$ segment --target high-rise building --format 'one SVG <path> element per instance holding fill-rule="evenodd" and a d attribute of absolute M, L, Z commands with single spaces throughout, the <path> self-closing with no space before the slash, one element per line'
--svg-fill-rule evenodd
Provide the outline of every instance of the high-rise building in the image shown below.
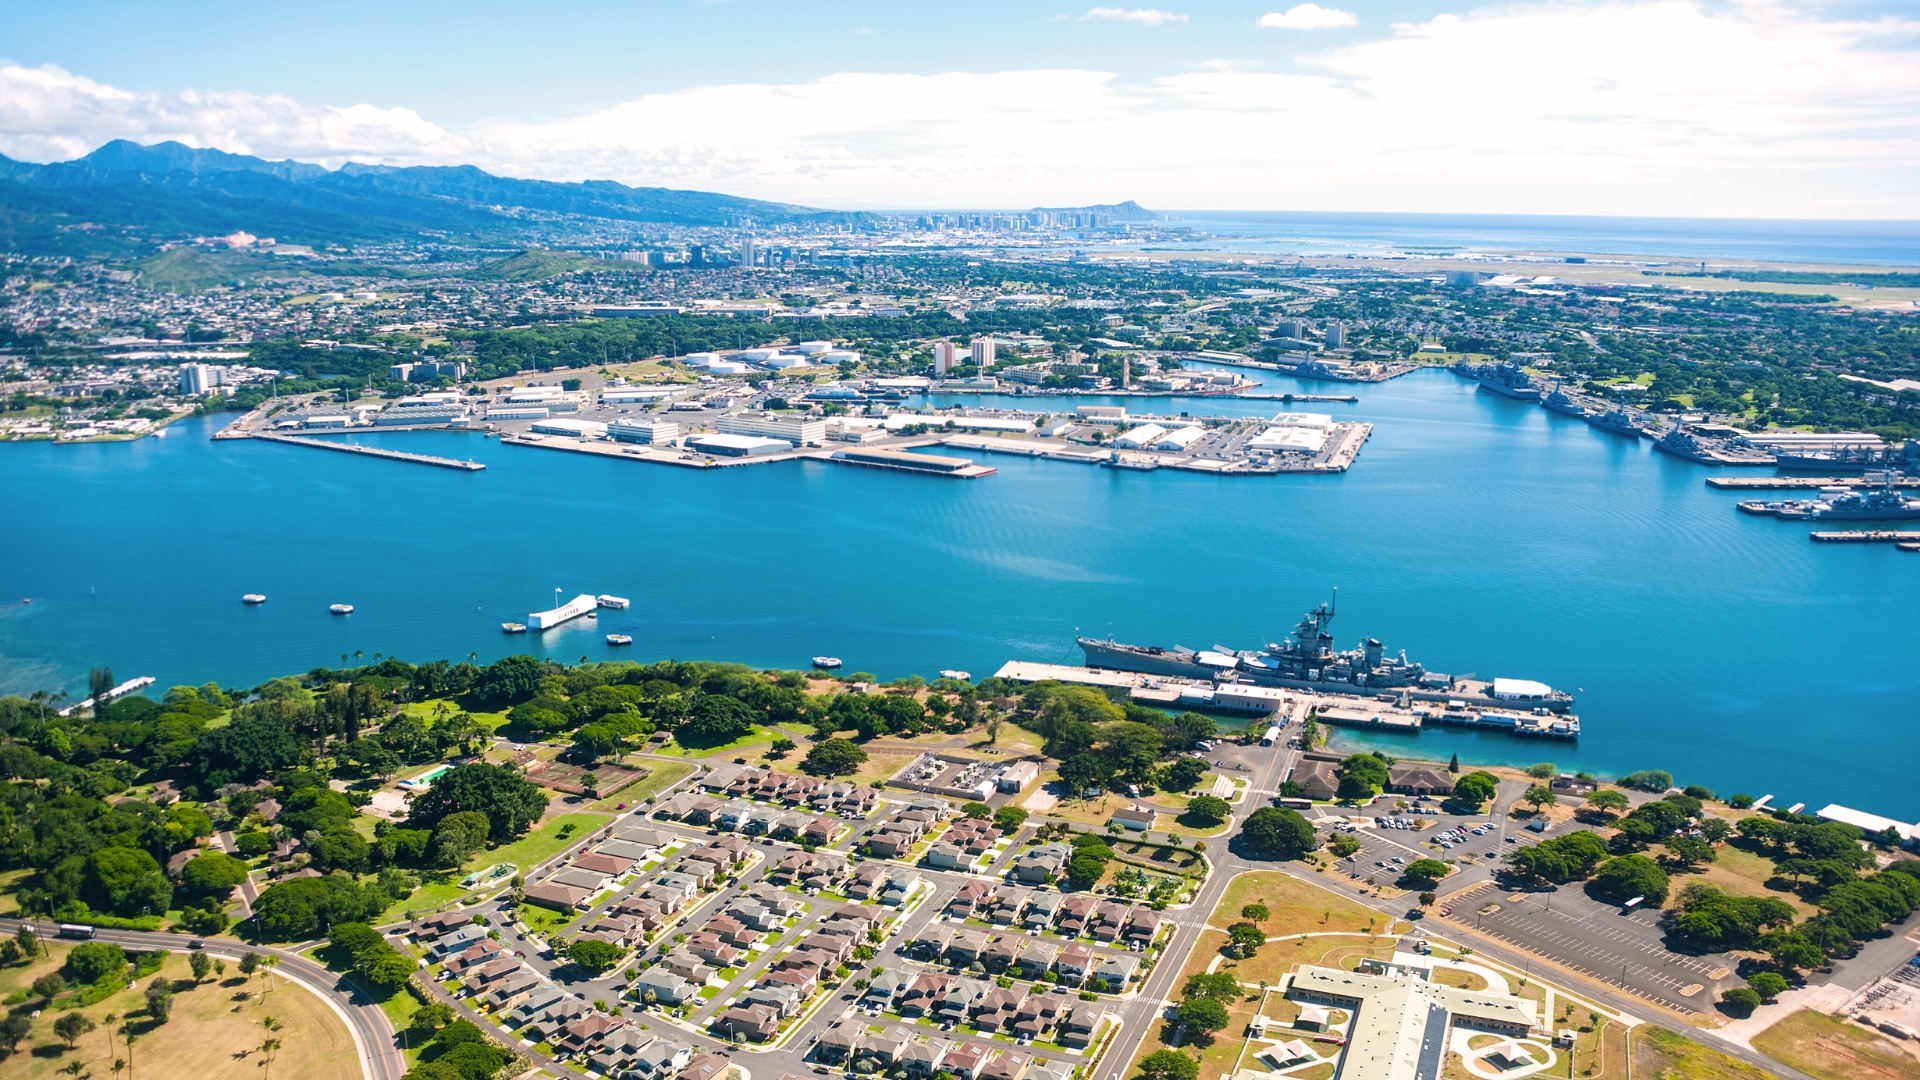
<path fill-rule="evenodd" d="M 934 344 L 934 365 L 936 377 L 945 377 L 957 367 L 959 354 L 957 348 L 951 340 L 942 339 Z"/>
<path fill-rule="evenodd" d="M 1342 323 L 1330 322 L 1326 325 L 1324 333 L 1326 346 L 1330 348 L 1343 348 L 1345 341 L 1345 329 Z"/>
<path fill-rule="evenodd" d="M 184 364 L 180 366 L 178 390 L 182 396 L 199 396 L 208 393 L 221 384 L 222 370 L 210 365 L 202 364 Z"/>
<path fill-rule="evenodd" d="M 989 337 L 976 337 L 972 342 L 971 347 L 972 361 L 980 368 L 982 375 L 995 361 L 995 339 Z"/>

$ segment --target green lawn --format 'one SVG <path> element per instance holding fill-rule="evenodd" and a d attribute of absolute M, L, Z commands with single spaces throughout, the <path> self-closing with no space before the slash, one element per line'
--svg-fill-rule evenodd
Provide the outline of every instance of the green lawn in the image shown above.
<path fill-rule="evenodd" d="M 689 762 L 643 761 L 636 763 L 650 771 L 645 777 L 615 794 L 593 804 L 589 809 L 600 812 L 616 813 L 616 807 L 624 803 L 630 808 L 640 804 L 692 772 L 695 766 Z"/>
<path fill-rule="evenodd" d="M 434 875 L 435 879 L 417 888 L 407 900 L 394 902 L 381 917 L 384 922 L 400 918 L 408 911 L 424 912 L 462 897 L 468 892 L 460 888 L 459 881 L 468 874 L 498 863 L 513 863 L 523 874 L 607 823 L 608 817 L 597 813 L 577 812 L 552 819 L 513 843 L 480 853 L 456 870 Z M 563 836 L 560 831 L 570 823 L 574 828 Z"/>

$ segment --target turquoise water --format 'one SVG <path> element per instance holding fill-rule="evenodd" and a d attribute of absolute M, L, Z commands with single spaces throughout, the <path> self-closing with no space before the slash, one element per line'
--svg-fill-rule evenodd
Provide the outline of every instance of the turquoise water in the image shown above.
<path fill-rule="evenodd" d="M 109 663 L 118 677 L 246 685 L 360 653 L 489 660 L 520 650 L 557 658 L 709 658 L 792 668 L 822 653 L 886 677 L 960 667 L 981 677 L 1011 658 L 1076 663 L 1075 630 L 1139 643 L 1250 646 L 1280 639 L 1304 610 L 1341 588 L 1335 631 L 1343 647 L 1368 634 L 1441 672 L 1534 678 L 1577 692 L 1587 734 L 1577 746 L 1444 731 L 1379 740 L 1410 754 L 1620 771 L 1661 766 L 1687 781 L 1818 805 L 1832 799 L 1913 821 L 1920 813 L 1910 767 L 1919 757 L 1920 558 L 1882 545 L 1813 546 L 1806 525 L 1746 517 L 1701 481 L 1710 472 L 1541 409 L 1483 395 L 1442 370 L 1355 389 L 1359 403 L 1300 406 L 1377 425 L 1355 468 L 1343 476 L 1252 479 L 1125 471 L 989 456 L 998 475 L 960 482 L 811 462 L 696 471 L 522 448 L 455 432 L 367 434 L 360 441 L 488 462 L 477 475 L 264 443 L 209 441 L 206 421 L 130 445 L 0 445 L 0 495 L 11 509 L 0 588 L 0 692 L 58 688 L 83 697 L 87 668 Z M 634 607 L 539 635 L 506 637 L 498 624 L 551 605 L 555 590 L 630 596 Z M 1271 413 L 1279 402 L 1134 402 L 1134 410 Z M 1329 386 L 1272 378 L 1273 389 L 1328 392 Z M 604 645 L 607 632 L 632 634 L 631 648 Z M 241 606 L 245 592 L 267 593 L 266 605 Z M 356 605 L 347 618 L 326 613 L 335 601 Z"/>

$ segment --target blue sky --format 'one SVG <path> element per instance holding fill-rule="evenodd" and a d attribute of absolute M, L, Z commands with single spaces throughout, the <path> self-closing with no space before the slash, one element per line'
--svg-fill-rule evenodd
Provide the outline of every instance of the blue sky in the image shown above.
<path fill-rule="evenodd" d="M 1508 3 L 1163 3 L 1147 6 L 720 2 L 524 4 L 138 4 L 70 2 L 14 6 L 0 34 L 0 152 L 32 161 L 74 157 L 113 137 L 179 140 L 272 157 L 413 164 L 471 162 L 504 174 L 701 187 L 828 206 L 1023 205 L 1128 199 L 1191 208 L 1508 211 L 1829 217 L 1920 217 L 1920 25 L 1913 5 L 1668 0 Z"/>

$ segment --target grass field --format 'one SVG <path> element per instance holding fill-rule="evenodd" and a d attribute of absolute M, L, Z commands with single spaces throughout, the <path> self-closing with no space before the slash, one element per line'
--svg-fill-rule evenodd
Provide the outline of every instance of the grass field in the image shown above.
<path fill-rule="evenodd" d="M 665 762 L 654 760 L 636 759 L 635 766 L 649 770 L 648 775 L 616 794 L 591 805 L 588 809 L 594 812 L 615 813 L 622 802 L 630 808 L 645 801 L 692 772 L 697 767 L 689 762 Z"/>
<path fill-rule="evenodd" d="M 1768 889 L 1765 883 L 1776 875 L 1773 862 L 1759 855 L 1728 844 L 1716 849 L 1716 861 L 1701 867 L 1699 871 L 1674 876 L 1674 892 L 1696 882 L 1714 886 L 1729 894 L 1778 898 L 1793 906 L 1799 920 L 1816 914 L 1818 909 L 1791 892 Z"/>
<path fill-rule="evenodd" d="M 0 1067 L 8 1080 L 52 1080 L 78 1061 L 80 1076 L 112 1077 L 114 1060 L 130 1057 L 123 1036 L 108 1033 L 107 1014 L 121 1018 L 110 1027 L 130 1026 L 135 1037 L 131 1057 L 139 1080 L 264 1080 L 270 1075 L 307 1080 L 359 1080 L 362 1074 L 352 1039 L 341 1020 L 319 998 L 277 976 L 275 992 L 243 1001 L 237 995 L 264 985 L 257 976 L 251 983 L 231 973 L 222 981 L 193 984 L 185 956 L 171 953 L 158 974 L 80 1011 L 98 1025 L 71 1050 L 53 1034 L 52 1023 L 66 1010 L 50 1009 L 34 1020 L 31 1036 Z M 51 958 L 0 970 L 0 993 L 11 993 L 63 964 L 68 946 L 49 942 Z M 169 1021 L 158 1024 L 145 1014 L 144 989 L 155 977 L 171 980 L 175 993 Z M 258 1046 L 270 1037 L 283 1043 L 269 1068 L 263 1068 Z"/>
<path fill-rule="evenodd" d="M 1643 1080 L 1768 1080 L 1771 1074 L 1668 1030 L 1650 1025 L 1635 1029 L 1633 1040 L 1632 1075 Z"/>
<path fill-rule="evenodd" d="M 587 812 L 573 812 L 549 819 L 520 839 L 510 844 L 480 853 L 456 870 L 435 874 L 405 900 L 390 905 L 380 918 L 384 921 L 398 920 L 410 911 L 424 913 L 454 901 L 467 894 L 458 884 L 467 874 L 504 861 L 515 864 L 523 874 L 609 822 L 609 816 Z M 570 824 L 573 829 L 562 836 L 562 830 Z"/>
<path fill-rule="evenodd" d="M 1754 1049 L 1820 1080 L 1920 1080 L 1920 1061 L 1884 1036 L 1810 1010 L 1800 1010 L 1753 1038 Z"/>
<path fill-rule="evenodd" d="M 1383 927 L 1385 916 L 1294 876 L 1279 872 L 1257 871 L 1240 875 L 1231 882 L 1223 899 L 1209 920 L 1210 925 L 1223 928 L 1242 919 L 1241 909 L 1249 903 L 1261 903 L 1269 908 L 1269 918 L 1257 924 L 1269 937 L 1318 932 L 1370 932 L 1377 927 Z"/>

